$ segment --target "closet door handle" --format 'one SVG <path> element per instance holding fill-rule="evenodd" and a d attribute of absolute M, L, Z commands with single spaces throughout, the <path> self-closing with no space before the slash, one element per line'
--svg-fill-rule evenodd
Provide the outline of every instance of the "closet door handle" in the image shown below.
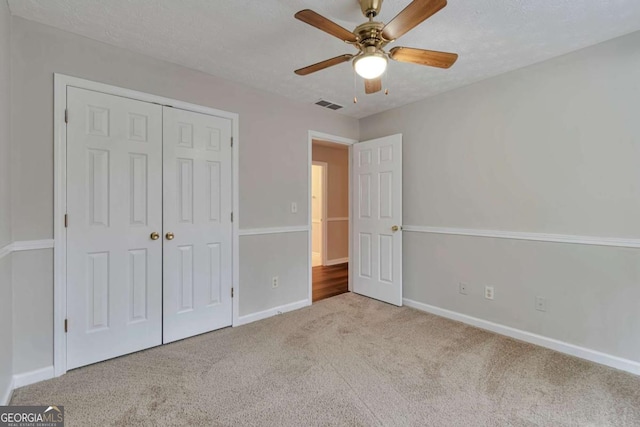
<path fill-rule="evenodd" d="M 161 237 L 160 236 L 158 232 L 152 232 L 150 235 L 150 239 L 153 240 L 157 240 Z"/>
<path fill-rule="evenodd" d="M 174 238 L 174 234 L 171 232 L 167 232 L 165 237 L 166 237 L 167 240 L 173 240 Z"/>

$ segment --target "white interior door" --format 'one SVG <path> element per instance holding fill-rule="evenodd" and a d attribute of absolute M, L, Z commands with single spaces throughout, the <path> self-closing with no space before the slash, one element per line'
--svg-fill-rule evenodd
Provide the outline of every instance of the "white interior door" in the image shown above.
<path fill-rule="evenodd" d="M 357 293 L 399 306 L 402 306 L 402 135 L 398 134 L 353 145 L 353 205 L 354 209 L 352 235 L 353 249 L 353 290 Z"/>
<path fill-rule="evenodd" d="M 162 340 L 162 240 L 152 240 L 151 233 L 162 231 L 162 111 L 160 106 L 92 91 L 69 87 L 67 91 L 67 106 L 69 117 L 67 128 L 67 316 L 68 322 L 67 345 L 67 368 L 71 369 L 161 344 Z"/>
<path fill-rule="evenodd" d="M 228 326 L 232 324 L 232 302 L 231 298 L 232 278 L 232 177 L 231 120 L 163 106 L 164 140 L 164 171 L 163 175 L 164 215 L 164 250 L 163 277 L 164 281 L 163 310 L 163 339 L 165 343 Z"/>

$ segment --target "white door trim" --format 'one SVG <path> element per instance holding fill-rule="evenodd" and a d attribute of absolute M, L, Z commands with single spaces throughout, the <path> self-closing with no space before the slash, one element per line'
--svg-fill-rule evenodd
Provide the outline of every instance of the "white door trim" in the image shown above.
<path fill-rule="evenodd" d="M 312 146 L 313 140 L 321 140 L 348 146 L 349 166 L 349 221 L 351 221 L 352 211 L 351 201 L 352 181 L 351 177 L 352 167 L 352 146 L 360 141 L 357 140 L 328 134 L 311 130 L 308 131 L 308 160 L 307 164 L 308 170 L 308 216 L 307 221 L 309 233 L 308 234 L 308 300 L 310 305 L 312 301 L 312 219 L 311 215 L 312 203 L 311 182 L 312 184 Z M 349 267 L 349 275 L 348 290 L 352 291 L 352 267 L 350 262 Z M 351 259 L 352 245 L 351 238 L 349 238 L 349 259 Z"/>
<path fill-rule="evenodd" d="M 328 172 L 329 168 L 327 162 L 317 161 L 312 161 L 312 165 L 321 166 L 323 171 L 322 182 L 322 203 L 321 210 L 322 208 L 321 231 L 322 233 L 321 238 L 322 242 L 321 247 L 321 255 L 322 265 L 326 266 L 328 261 L 327 248 L 328 235 L 327 228 L 327 214 L 328 210 L 327 208 L 328 204 L 327 200 L 328 194 Z"/>
<path fill-rule="evenodd" d="M 66 197 L 66 136 L 65 113 L 67 102 L 67 86 L 75 87 L 162 105 L 166 105 L 185 110 L 226 118 L 232 120 L 232 135 L 233 139 L 232 156 L 232 190 L 234 219 L 233 221 L 232 254 L 233 260 L 232 279 L 234 291 L 233 308 L 233 326 L 239 325 L 238 312 L 240 291 L 239 286 L 239 238 L 238 230 L 239 218 L 238 179 L 239 115 L 237 114 L 150 94 L 56 73 L 54 77 L 54 376 L 60 376 L 67 372 L 66 357 L 66 336 L 64 330 L 64 323 L 67 311 L 66 302 L 66 229 L 64 223 L 67 202 Z"/>

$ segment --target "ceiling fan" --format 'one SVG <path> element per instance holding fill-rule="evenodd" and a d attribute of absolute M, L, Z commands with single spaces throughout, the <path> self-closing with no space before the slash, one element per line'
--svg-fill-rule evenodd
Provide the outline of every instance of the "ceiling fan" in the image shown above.
<path fill-rule="evenodd" d="M 311 10 L 307 9 L 295 14 L 295 18 L 315 27 L 352 45 L 360 51 L 355 54 L 345 54 L 296 70 L 296 74 L 303 76 L 352 60 L 356 73 L 365 79 L 365 92 L 369 94 L 379 92 L 382 88 L 382 82 L 381 77 L 387 66 L 388 58 L 398 61 L 442 68 L 450 68 L 458 58 L 458 54 L 403 47 L 394 47 L 387 53 L 383 48 L 388 44 L 396 40 L 436 13 L 447 5 L 447 0 L 414 0 L 394 18 L 386 24 L 372 20 L 380 13 L 383 0 L 359 0 L 362 12 L 369 21 L 360 25 L 352 32 Z"/>

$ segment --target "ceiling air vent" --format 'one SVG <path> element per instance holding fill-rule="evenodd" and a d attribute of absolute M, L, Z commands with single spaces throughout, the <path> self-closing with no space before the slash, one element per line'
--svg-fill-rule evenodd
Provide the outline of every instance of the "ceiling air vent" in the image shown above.
<path fill-rule="evenodd" d="M 316 104 L 316 105 L 333 110 L 338 110 L 342 108 L 343 108 L 343 106 L 324 100 L 320 100 L 314 104 Z"/>

